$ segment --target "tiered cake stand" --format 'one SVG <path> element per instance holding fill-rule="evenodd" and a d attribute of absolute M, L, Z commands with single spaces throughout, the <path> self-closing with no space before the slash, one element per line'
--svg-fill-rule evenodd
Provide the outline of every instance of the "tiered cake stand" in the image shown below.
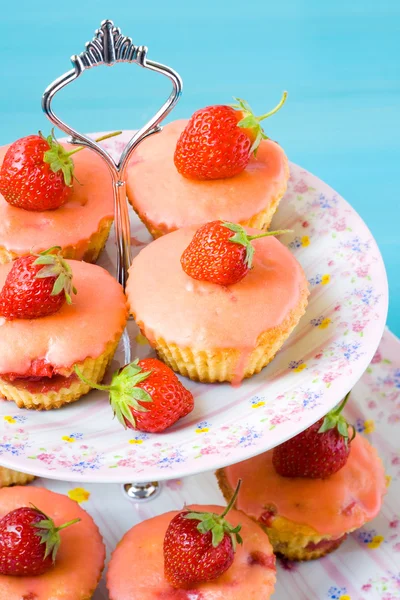
<path fill-rule="evenodd" d="M 372 359 L 381 338 L 386 318 L 388 298 L 386 274 L 380 254 L 372 235 L 356 212 L 330 187 L 300 167 L 292 164 L 289 186 L 273 223 L 273 229 L 290 229 L 294 232 L 280 238 L 290 249 L 303 266 L 311 288 L 310 301 L 305 315 L 281 351 L 267 368 L 238 387 L 227 384 L 198 384 L 187 380 L 183 381 L 195 397 L 195 411 L 162 434 L 146 434 L 124 429 L 113 418 L 106 393 L 94 391 L 74 404 L 45 413 L 17 409 L 11 402 L 0 402 L 0 463 L 7 467 L 45 477 L 68 481 L 115 483 L 164 481 L 211 470 L 248 458 L 271 448 L 301 431 L 327 413 L 356 383 Z M 177 102 L 181 88 L 180 78 L 173 70 L 147 59 L 147 48 L 134 46 L 110 21 L 105 21 L 83 54 L 73 57 L 73 69 L 53 83 L 44 94 L 43 107 L 52 122 L 71 136 L 72 142 L 92 148 L 108 162 L 115 189 L 115 228 L 99 262 L 124 284 L 131 258 L 152 239 L 144 226 L 128 207 L 125 190 L 125 171 L 128 160 L 142 139 L 159 131 L 159 124 Z M 135 63 L 169 77 L 174 87 L 171 95 L 154 118 L 137 132 L 128 131 L 100 147 L 87 136 L 77 133 L 61 121 L 52 111 L 51 102 L 56 92 L 79 76 L 87 69 L 98 64 L 110 65 L 120 61 Z M 152 355 L 152 350 L 131 320 L 110 369 L 115 370 L 132 358 Z M 152 484 L 147 491 L 151 494 L 157 486 Z"/>

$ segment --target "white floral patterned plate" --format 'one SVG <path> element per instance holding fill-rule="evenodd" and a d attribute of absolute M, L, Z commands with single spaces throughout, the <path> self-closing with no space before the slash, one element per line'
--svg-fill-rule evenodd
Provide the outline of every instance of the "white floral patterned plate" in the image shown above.
<path fill-rule="evenodd" d="M 165 433 L 149 435 L 124 430 L 112 417 L 106 394 L 93 391 L 83 399 L 67 407 L 44 413 L 17 409 L 11 402 L 0 402 L 0 464 L 44 477 L 66 480 L 102 482 L 165 480 L 213 469 L 248 458 L 281 443 L 317 420 L 336 404 L 361 376 L 372 358 L 381 338 L 386 318 L 388 298 L 386 273 L 381 256 L 372 235 L 356 212 L 329 186 L 296 165 L 291 165 L 291 178 L 287 192 L 273 221 L 273 228 L 290 228 L 294 232 L 282 238 L 303 266 L 311 288 L 310 300 L 306 313 L 290 338 L 271 364 L 259 374 L 235 389 L 227 384 L 198 384 L 184 380 L 195 396 L 195 410 Z M 136 216 L 132 215 L 132 245 L 135 254 L 150 241 L 150 236 Z M 144 357 L 152 351 L 131 321 L 129 329 L 134 355 Z M 112 234 L 99 262 L 113 272 L 115 261 L 115 246 Z M 124 144 L 124 138 L 108 141 L 110 151 L 119 152 Z M 117 353 L 112 366 L 115 370 L 123 359 L 122 347 Z"/>

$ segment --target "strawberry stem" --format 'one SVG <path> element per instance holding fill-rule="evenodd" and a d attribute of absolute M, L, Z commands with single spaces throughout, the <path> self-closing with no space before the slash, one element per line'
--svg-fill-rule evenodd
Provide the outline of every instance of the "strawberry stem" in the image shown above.
<path fill-rule="evenodd" d="M 277 104 L 275 108 L 263 115 L 258 117 L 256 117 L 259 122 L 271 116 L 280 110 L 280 109 L 284 104 L 286 101 L 288 95 L 287 91 L 284 91 L 281 99 L 279 103 Z"/>
<path fill-rule="evenodd" d="M 262 233 L 254 236 L 249 236 L 244 228 L 240 225 L 234 223 L 226 222 L 221 222 L 225 227 L 234 232 L 233 236 L 229 238 L 229 241 L 244 246 L 246 250 L 245 262 L 248 268 L 252 268 L 253 257 L 255 250 L 251 242 L 252 240 L 264 237 L 280 235 L 291 232 L 291 230 L 282 230 Z"/>
<path fill-rule="evenodd" d="M 224 518 L 234 506 L 239 493 L 242 482 L 242 481 L 243 480 L 239 479 L 234 493 L 229 503 L 223 512 L 219 517 Z"/>
<path fill-rule="evenodd" d="M 76 518 L 62 525 L 55 528 L 55 531 L 58 532 L 70 526 L 79 522 L 80 522 L 81 519 L 80 518 Z"/>
<path fill-rule="evenodd" d="M 347 402 L 350 396 L 351 389 L 346 395 L 342 402 L 337 407 L 332 410 L 325 416 L 322 424 L 317 433 L 323 433 L 332 429 L 337 429 L 340 435 L 344 438 L 346 445 L 354 439 L 356 435 L 356 430 L 354 426 L 348 423 L 345 417 L 341 413 Z M 352 431 L 352 435 L 350 439 L 348 429 L 350 428 Z"/>
<path fill-rule="evenodd" d="M 45 545 L 45 550 L 44 559 L 51 555 L 53 563 L 55 562 L 56 556 L 61 543 L 61 538 L 59 534 L 60 531 L 68 527 L 81 521 L 80 517 L 56 527 L 54 521 L 34 505 L 30 503 L 34 510 L 43 515 L 44 519 L 31 525 L 38 530 L 36 533 L 40 538 L 41 543 Z"/>
<path fill-rule="evenodd" d="M 116 132 L 109 133 L 99 137 L 94 140 L 95 142 L 99 142 L 119 135 L 122 134 L 122 131 L 114 131 Z M 86 147 L 84 146 L 78 146 L 78 147 L 71 151 L 67 153 L 68 157 L 84 149 Z"/>
<path fill-rule="evenodd" d="M 282 235 L 293 232 L 293 230 L 287 229 L 283 230 L 269 231 L 268 232 L 260 234 L 253 236 L 247 236 L 249 241 L 253 241 L 252 240 L 270 236 L 277 236 Z"/>
<path fill-rule="evenodd" d="M 346 405 L 351 393 L 351 389 L 346 395 L 343 400 L 339 405 L 339 406 L 332 411 L 331 410 L 331 414 L 336 414 L 334 415 L 340 414 Z"/>
<path fill-rule="evenodd" d="M 76 364 L 74 367 L 75 372 L 78 376 L 81 381 L 88 385 L 92 388 L 102 391 L 110 391 L 111 387 L 107 385 L 103 385 L 94 383 L 87 379 L 80 370 L 78 366 Z"/>
<path fill-rule="evenodd" d="M 190 512 L 185 515 L 185 518 L 199 521 L 197 528 L 200 533 L 205 534 L 211 531 L 212 537 L 212 544 L 214 548 L 218 547 L 226 533 L 230 536 L 233 550 L 235 551 L 237 542 L 242 545 L 243 541 L 239 533 L 241 529 L 241 524 L 234 527 L 224 518 L 232 508 L 235 503 L 243 480 L 239 479 L 234 493 L 228 505 L 221 514 L 212 513 Z"/>

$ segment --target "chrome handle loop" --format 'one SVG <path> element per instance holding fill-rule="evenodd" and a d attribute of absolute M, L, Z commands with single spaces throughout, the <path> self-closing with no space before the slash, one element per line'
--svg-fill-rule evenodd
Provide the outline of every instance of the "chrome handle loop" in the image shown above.
<path fill-rule="evenodd" d="M 93 39 L 85 45 L 86 49 L 81 54 L 72 56 L 71 61 L 74 68 L 58 78 L 47 87 L 42 97 L 42 109 L 51 122 L 70 137 L 70 143 L 87 147 L 99 154 L 109 167 L 113 179 L 115 227 L 117 250 L 117 280 L 125 287 L 129 268 L 131 263 L 130 242 L 130 229 L 128 207 L 126 196 L 126 169 L 131 155 L 141 142 L 146 138 L 161 131 L 160 123 L 174 107 L 178 101 L 182 92 L 182 81 L 178 73 L 169 67 L 157 62 L 147 59 L 147 46 L 135 46 L 130 38 L 124 36 L 111 20 L 106 20 L 101 23 L 101 27 L 96 31 Z M 155 115 L 141 128 L 135 133 L 124 149 L 118 161 L 114 160 L 110 154 L 96 142 L 85 135 L 78 132 L 68 125 L 57 116 L 52 109 L 52 102 L 55 96 L 59 91 L 82 75 L 85 70 L 102 65 L 111 66 L 120 62 L 133 63 L 168 77 L 172 84 L 172 91 L 167 99 Z"/>

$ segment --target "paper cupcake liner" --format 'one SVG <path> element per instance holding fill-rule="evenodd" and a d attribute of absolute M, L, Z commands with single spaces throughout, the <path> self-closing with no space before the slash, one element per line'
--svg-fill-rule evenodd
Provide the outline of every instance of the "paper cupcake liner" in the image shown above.
<path fill-rule="evenodd" d="M 62 247 L 61 254 L 68 259 L 82 260 L 86 262 L 95 263 L 104 247 L 107 241 L 113 220 L 112 218 L 104 218 L 100 223 L 98 230 L 85 242 L 78 247 L 70 245 L 68 246 Z M 27 253 L 19 253 L 12 250 L 8 250 L 4 247 L 0 245 L 0 264 L 6 264 Z M 48 250 L 44 248 L 40 250 Z"/>
<path fill-rule="evenodd" d="M 237 363 L 242 360 L 239 350 L 234 348 L 220 349 L 199 350 L 189 347 L 181 347 L 174 343 L 169 343 L 160 337 L 147 336 L 145 324 L 137 322 L 144 336 L 148 338 L 151 345 L 157 352 L 160 358 L 176 372 L 193 380 L 208 383 L 230 381 L 236 380 L 237 374 Z M 263 333 L 259 336 L 257 345 L 245 362 L 244 369 L 244 378 L 248 378 L 257 373 L 269 363 L 274 357 L 297 324 L 305 311 L 309 294 L 308 289 L 304 289 L 297 306 L 280 325 Z"/>
<path fill-rule="evenodd" d="M 290 174 L 287 159 L 285 159 L 285 179 L 278 193 L 270 202 L 268 207 L 257 213 L 250 218 L 239 222 L 241 225 L 259 229 L 267 229 L 270 225 L 272 219 L 278 207 L 280 201 L 286 192 L 288 179 Z M 129 199 L 129 196 L 128 199 L 140 219 L 146 227 L 152 236 L 156 239 L 178 229 L 178 227 L 168 225 L 164 223 L 160 223 L 156 224 L 149 220 L 145 214 L 138 212 L 134 205 L 134 202 Z M 215 219 L 210 215 L 209 221 L 213 221 Z"/>
<path fill-rule="evenodd" d="M 13 382 L 9 382 L 0 378 L 0 393 L 5 399 L 14 401 L 19 408 L 23 408 L 41 410 L 50 410 L 78 400 L 81 396 L 89 392 L 91 388 L 87 385 L 78 379 L 74 379 L 71 384 L 67 387 L 55 390 L 50 390 L 46 393 L 33 393 L 24 387 L 22 380 L 19 380 L 18 385 Z M 97 358 L 87 358 L 81 363 L 77 363 L 84 376 L 91 381 L 95 383 L 102 381 L 106 370 L 113 357 L 119 341 L 121 333 L 119 333 L 117 339 L 108 343 L 105 352 Z M 67 377 L 73 373 L 73 367 L 63 375 Z"/>
<path fill-rule="evenodd" d="M 0 488 L 15 485 L 24 485 L 34 480 L 36 476 L 26 474 L 24 473 L 9 469 L 4 467 L 0 467 Z"/>
<path fill-rule="evenodd" d="M 283 556 L 289 560 L 294 561 L 306 561 L 320 558 L 337 549 L 345 539 L 347 532 L 344 532 L 339 538 L 335 539 L 328 535 L 323 536 L 318 534 L 314 529 L 306 525 L 296 523 L 280 516 L 275 517 L 270 527 L 266 526 L 250 515 L 247 515 L 251 518 L 266 532 L 273 547 L 274 553 Z M 228 481 L 225 473 L 225 469 L 219 469 L 215 474 L 221 491 L 228 504 L 234 492 L 231 487 Z M 307 549 L 308 544 L 313 543 L 315 545 L 323 541 L 333 542 L 330 546 L 312 549 Z"/>

